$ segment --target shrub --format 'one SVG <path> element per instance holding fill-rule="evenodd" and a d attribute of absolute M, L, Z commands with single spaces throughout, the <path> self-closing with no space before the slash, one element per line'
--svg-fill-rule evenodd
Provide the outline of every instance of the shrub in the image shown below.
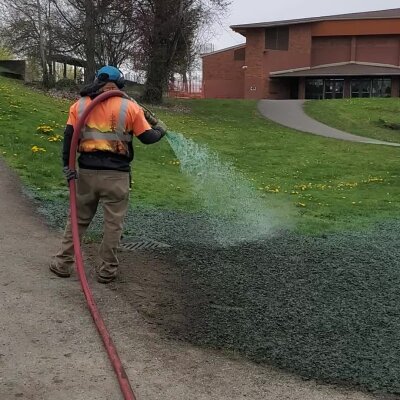
<path fill-rule="evenodd" d="M 75 81 L 71 79 L 64 78 L 56 82 L 55 87 L 58 90 L 77 91 L 79 90 L 79 86 Z"/>
<path fill-rule="evenodd" d="M 386 119 L 380 118 L 379 117 L 378 124 L 379 125 L 382 127 L 393 130 L 400 130 L 400 123 L 391 122 L 384 120 Z"/>

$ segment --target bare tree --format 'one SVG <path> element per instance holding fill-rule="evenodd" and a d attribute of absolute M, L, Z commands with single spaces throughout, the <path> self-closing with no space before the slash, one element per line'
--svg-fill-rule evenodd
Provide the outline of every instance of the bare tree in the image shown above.
<path fill-rule="evenodd" d="M 94 77 L 96 69 L 96 62 L 95 58 L 96 54 L 96 26 L 98 6 L 96 0 L 52 0 L 57 12 L 60 24 L 59 29 L 59 36 L 64 43 L 65 47 L 69 49 L 68 55 L 76 56 L 84 58 L 86 62 L 85 75 L 85 82 L 91 81 Z"/>
<path fill-rule="evenodd" d="M 136 0 L 52 0 L 55 5 L 62 20 L 63 32 L 63 37 L 69 48 L 74 48 L 74 54 L 83 57 L 86 61 L 85 81 L 89 82 L 93 80 L 97 66 L 104 64 L 119 66 L 130 57 L 130 53 L 137 40 L 137 33 L 138 29 L 133 18 L 133 11 Z"/>
<path fill-rule="evenodd" d="M 36 0 L 37 8 L 37 20 L 38 24 L 39 42 L 39 48 L 42 68 L 43 74 L 43 83 L 45 87 L 49 87 L 49 83 L 48 64 L 46 54 L 46 41 L 43 24 L 42 17 L 42 5 L 39 0 Z"/>
<path fill-rule="evenodd" d="M 15 0 L 12 2 L 5 0 L 0 0 L 0 9 L 2 17 L 2 25 L 0 33 L 2 41 L 17 54 L 33 57 L 41 60 L 41 64 L 43 76 L 43 83 L 47 88 L 49 85 L 48 54 L 49 30 L 50 26 L 48 22 L 50 17 L 48 13 L 50 0 Z"/>
<path fill-rule="evenodd" d="M 119 66 L 131 56 L 131 52 L 136 44 L 138 28 L 134 20 L 134 8 L 137 0 L 15 0 L 11 3 L 7 0 L 0 0 L 0 34 L 7 46 L 14 49 L 17 54 L 39 60 L 43 71 L 43 81 L 47 86 L 53 72 L 52 67 L 53 54 L 62 54 L 86 60 L 85 77 L 86 82 L 92 81 L 97 67 L 101 64 L 110 64 Z"/>
<path fill-rule="evenodd" d="M 147 61 L 147 80 L 143 100 L 152 103 L 158 103 L 162 101 L 163 94 L 167 86 L 168 79 L 177 65 L 186 70 L 190 59 L 190 54 L 193 48 L 194 39 L 199 30 L 209 19 L 210 15 L 223 13 L 230 4 L 230 0 L 141 0 L 139 10 L 142 16 L 151 16 L 146 18 L 147 24 L 152 27 L 151 31 L 142 31 L 148 34 L 142 38 L 143 42 L 142 49 L 147 48 L 149 55 Z"/>
<path fill-rule="evenodd" d="M 131 56 L 138 44 L 139 30 L 137 23 L 133 18 L 134 15 L 135 1 L 130 0 L 126 1 L 118 1 L 118 7 L 114 4 L 110 4 L 107 12 L 102 12 L 99 16 L 96 50 L 96 58 L 101 65 L 109 65 L 120 66 L 132 57 Z"/>
<path fill-rule="evenodd" d="M 125 61 L 133 59 L 147 71 L 147 80 L 144 99 L 150 102 L 160 102 L 167 85 L 168 79 L 174 71 L 186 76 L 193 61 L 193 51 L 199 30 L 214 15 L 219 15 L 226 10 L 230 0 L 12 0 L 0 0 L 0 21 L 5 26 L 0 31 L 6 45 L 17 53 L 40 60 L 43 72 L 43 79 L 46 84 L 53 73 L 51 66 L 54 54 L 59 53 L 86 60 L 85 79 L 87 83 L 93 80 L 97 67 L 102 64 L 121 66 Z"/>

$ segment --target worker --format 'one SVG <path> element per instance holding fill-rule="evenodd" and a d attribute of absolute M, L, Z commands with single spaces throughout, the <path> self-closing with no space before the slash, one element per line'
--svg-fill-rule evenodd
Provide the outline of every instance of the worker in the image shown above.
<path fill-rule="evenodd" d="M 112 97 L 98 104 L 89 115 L 81 134 L 78 146 L 79 157 L 78 161 L 79 171 L 72 170 L 68 167 L 72 137 L 78 121 L 85 109 L 97 95 L 110 90 L 122 90 L 125 82 L 122 72 L 113 66 L 105 66 L 98 71 L 94 82 L 82 90 L 80 99 L 71 106 L 64 136 L 62 157 L 64 166 L 63 171 L 68 182 L 72 179 L 76 179 L 77 197 L 76 195 L 79 233 L 81 239 L 95 215 L 99 203 L 101 203 L 104 213 L 104 234 L 98 252 L 99 259 L 96 265 L 97 280 L 102 283 L 109 283 L 116 278 L 118 270 L 117 250 L 122 234 L 124 218 L 128 208 L 130 181 L 130 164 L 134 157 L 132 141 L 134 135 L 144 144 L 152 144 L 158 142 L 166 133 L 166 127 L 147 111 L 144 111 L 135 101 L 119 97 Z M 74 250 L 70 218 L 68 218 L 60 250 L 50 263 L 50 270 L 59 277 L 70 277 L 74 259 Z"/>

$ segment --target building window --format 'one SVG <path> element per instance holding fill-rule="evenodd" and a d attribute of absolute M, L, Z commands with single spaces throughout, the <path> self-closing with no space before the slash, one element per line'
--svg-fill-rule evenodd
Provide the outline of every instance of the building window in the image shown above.
<path fill-rule="evenodd" d="M 344 97 L 344 79 L 334 79 L 336 78 L 328 79 L 319 78 L 321 79 L 308 78 L 310 79 L 306 79 L 305 98 L 308 99 L 336 99 Z"/>
<path fill-rule="evenodd" d="M 343 98 L 344 96 L 344 79 L 325 79 L 324 98 L 327 99 L 332 99 Z"/>
<path fill-rule="evenodd" d="M 365 78 L 363 79 L 352 79 L 351 84 L 351 97 L 353 98 L 386 97 L 391 97 L 392 83 L 391 78 Z"/>
<path fill-rule="evenodd" d="M 351 97 L 354 98 L 367 98 L 371 97 L 371 79 L 352 79 L 351 84 Z"/>
<path fill-rule="evenodd" d="M 306 89 L 305 87 L 306 92 L 305 95 L 306 99 L 314 99 L 318 100 L 323 99 L 324 91 L 324 80 L 322 79 L 307 79 L 306 82 Z"/>
<path fill-rule="evenodd" d="M 392 82 L 390 78 L 376 78 L 372 80 L 372 89 L 371 93 L 372 97 L 391 97 L 392 86 Z"/>
<path fill-rule="evenodd" d="M 265 45 L 266 49 L 277 50 L 288 50 L 289 46 L 289 27 L 284 26 L 282 27 L 267 28 L 265 31 Z"/>
<path fill-rule="evenodd" d="M 237 61 L 244 61 L 245 59 L 245 48 L 240 48 L 242 49 L 235 50 L 234 53 L 234 60 Z"/>

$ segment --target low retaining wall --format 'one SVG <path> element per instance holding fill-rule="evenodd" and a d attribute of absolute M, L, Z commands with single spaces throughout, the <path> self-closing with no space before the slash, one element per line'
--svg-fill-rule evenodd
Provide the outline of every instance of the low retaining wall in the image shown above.
<path fill-rule="evenodd" d="M 26 61 L 22 60 L 0 60 L 0 75 L 6 76 L 12 78 L 23 80 L 25 80 L 26 68 Z"/>

